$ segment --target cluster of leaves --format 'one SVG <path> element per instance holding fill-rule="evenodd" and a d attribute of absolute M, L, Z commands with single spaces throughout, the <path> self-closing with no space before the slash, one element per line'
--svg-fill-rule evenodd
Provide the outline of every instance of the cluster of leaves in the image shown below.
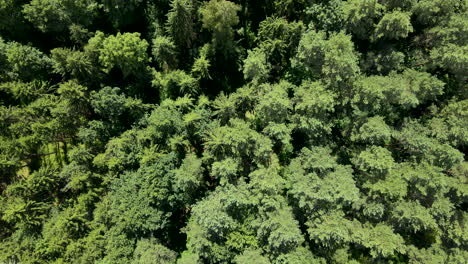
<path fill-rule="evenodd" d="M 187 0 L 4 0 L 0 2 L 0 263 L 113 263 L 261 263 L 465 263 L 468 258 L 468 163 L 465 159 L 468 149 L 467 47 L 468 7 L 466 0 L 273 0 L 269 1 Z"/>

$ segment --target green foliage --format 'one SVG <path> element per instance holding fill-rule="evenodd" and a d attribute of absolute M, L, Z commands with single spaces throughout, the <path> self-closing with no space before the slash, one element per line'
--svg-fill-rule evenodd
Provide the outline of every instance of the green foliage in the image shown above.
<path fill-rule="evenodd" d="M 288 97 L 288 89 L 289 84 L 285 82 L 271 86 L 267 85 L 263 86 L 264 91 L 253 111 L 257 117 L 257 123 L 264 127 L 272 123 L 281 124 L 286 123 L 289 117 L 292 108 L 292 104 Z"/>
<path fill-rule="evenodd" d="M 306 12 L 307 16 L 313 24 L 314 28 L 328 32 L 333 31 L 339 31 L 341 26 L 343 22 L 343 14 L 342 5 L 341 1 L 337 0 L 332 0 L 328 1 L 314 3 L 306 8 Z"/>
<path fill-rule="evenodd" d="M 191 154 L 184 159 L 182 164 L 180 168 L 174 171 L 174 179 L 173 186 L 175 193 L 187 206 L 193 203 L 202 184 L 203 170 L 202 165 L 202 161 L 193 155 Z"/>
<path fill-rule="evenodd" d="M 126 99 L 124 95 L 122 94 L 119 95 L 120 89 L 118 88 L 105 87 L 99 91 L 91 93 L 91 105 L 94 109 L 95 113 L 111 121 L 112 122 L 116 122 L 118 117 L 122 114 L 125 109 L 125 103 Z"/>
<path fill-rule="evenodd" d="M 288 192 L 294 201 L 294 206 L 301 210 L 303 218 L 314 218 L 321 215 L 328 210 L 339 209 L 350 205 L 358 200 L 359 196 L 359 192 L 355 185 L 351 168 L 338 165 L 335 160 L 330 154 L 330 150 L 318 147 L 315 150 L 303 149 L 299 157 L 291 161 L 286 174 L 288 178 Z"/>
<path fill-rule="evenodd" d="M 434 1 L 424 0 L 419 2 L 413 5 L 412 11 L 416 16 L 419 23 L 426 25 L 435 25 L 442 20 L 448 16 L 454 13 L 457 9 L 462 9 L 460 10 L 466 9 L 466 4 L 464 1 L 454 0 L 442 1 L 444 0 L 436 0 Z"/>
<path fill-rule="evenodd" d="M 447 260 L 447 256 L 445 252 L 440 248 L 436 246 L 433 247 L 425 249 L 421 249 L 413 248 L 409 249 L 410 260 L 409 263 L 445 263 Z"/>
<path fill-rule="evenodd" d="M 271 140 L 257 132 L 249 128 L 248 124 L 238 119 L 231 119 L 229 125 L 216 127 L 208 131 L 206 136 L 204 158 L 213 161 L 221 161 L 226 158 L 233 158 L 240 161 L 243 169 L 249 171 L 254 164 L 259 165 L 266 165 L 269 163 L 271 151 Z"/>
<path fill-rule="evenodd" d="M 302 35 L 299 45 L 297 49 L 297 53 L 295 57 L 292 61 L 292 67 L 297 69 L 305 73 L 305 75 L 310 76 L 314 78 L 318 78 L 323 64 L 324 56 L 324 47 L 326 46 L 325 33 L 320 31 L 318 32 L 311 30 Z"/>
<path fill-rule="evenodd" d="M 410 18 L 410 14 L 398 11 L 393 11 L 395 12 L 385 14 L 377 25 L 375 30 L 376 38 L 378 39 L 382 38 L 387 39 L 393 39 L 406 38 L 409 33 L 413 32 L 413 28 L 411 24 Z"/>
<path fill-rule="evenodd" d="M 267 61 L 265 52 L 261 50 L 257 49 L 258 50 L 248 51 L 248 57 L 244 61 L 244 67 L 243 71 L 245 79 L 253 81 L 262 82 L 268 79 L 269 72 L 271 67 Z"/>
<path fill-rule="evenodd" d="M 350 36 L 341 33 L 333 34 L 327 41 L 324 32 L 318 32 L 311 30 L 303 35 L 299 44 L 295 58 L 292 61 L 292 66 L 298 70 L 303 75 L 305 79 L 309 78 L 313 80 L 321 77 L 326 83 L 336 87 L 348 85 L 357 77 L 360 71 L 357 62 L 357 57 Z"/>
<path fill-rule="evenodd" d="M 174 40 L 175 43 L 179 49 L 183 49 L 190 48 L 195 37 L 193 17 L 193 9 L 192 2 L 187 0 L 172 0 L 170 4 L 171 9 L 167 15 L 168 21 L 167 19 L 166 30 Z"/>
<path fill-rule="evenodd" d="M 431 57 L 435 62 L 435 64 L 445 69 L 456 76 L 456 77 L 462 81 L 467 77 L 463 74 L 467 71 L 467 62 L 468 58 L 466 54 L 468 49 L 466 45 L 464 46 L 460 46 L 452 44 L 447 44 L 447 45 L 434 49 L 431 53 Z"/>
<path fill-rule="evenodd" d="M 89 104 L 88 99 L 86 96 L 87 92 L 87 88 L 78 84 L 76 81 L 70 81 L 60 84 L 57 90 L 59 96 L 59 101 L 54 108 L 50 110 L 52 116 L 55 120 L 51 122 L 57 126 L 57 133 L 62 133 L 68 136 L 74 136 L 76 130 L 85 123 L 85 116 L 89 114 Z"/>
<path fill-rule="evenodd" d="M 2 67 L 6 73 L 7 79 L 16 80 L 31 81 L 37 79 L 43 79 L 50 69 L 52 65 L 51 59 L 34 47 L 23 45 L 16 42 L 2 43 L 0 42 L 1 47 L 4 45 L 2 53 L 5 58 L 5 63 Z"/>
<path fill-rule="evenodd" d="M 2 219 L 8 223 L 13 223 L 18 228 L 32 228 L 40 225 L 43 219 L 47 218 L 47 213 L 51 206 L 51 201 L 55 200 L 53 196 L 51 196 L 46 200 L 40 199 L 49 192 L 56 192 L 59 182 L 54 171 L 45 169 L 45 168 L 32 174 L 27 178 L 10 185 L 8 187 L 5 191 L 8 199 L 2 202 Z"/>
<path fill-rule="evenodd" d="M 397 116 L 391 117 L 396 114 L 394 106 L 397 105 L 401 108 L 406 109 L 410 109 L 431 100 L 434 100 L 436 96 L 444 93 L 444 83 L 427 73 L 413 70 L 407 70 L 400 74 L 392 73 L 388 76 L 375 76 L 365 77 L 358 80 L 354 88 L 354 97 L 352 101 L 355 108 L 360 111 L 382 115 L 386 115 L 392 119 L 399 117 Z"/>
<path fill-rule="evenodd" d="M 400 8 L 404 10 L 406 10 L 410 9 L 415 5 L 417 1 L 413 0 L 381 0 L 383 1 L 379 1 L 389 9 L 396 9 Z"/>
<path fill-rule="evenodd" d="M 344 86 L 351 81 L 351 84 L 360 71 L 357 62 L 357 56 L 350 36 L 340 33 L 330 37 L 324 55 L 322 69 L 322 73 L 325 80 L 334 86 Z"/>
<path fill-rule="evenodd" d="M 465 18 L 466 18 L 466 14 L 454 14 L 450 16 L 448 21 L 441 25 L 433 28 L 429 31 L 432 33 L 435 33 L 439 40 L 444 43 L 451 43 L 459 45 L 465 45 L 467 40 L 466 38 L 467 28 L 466 24 L 468 23 Z"/>
<path fill-rule="evenodd" d="M 0 89 L 4 92 L 8 94 L 15 100 L 20 102 L 20 103 L 25 105 L 32 102 L 40 97 L 40 95 L 50 89 L 47 83 L 40 81 L 35 80 L 35 81 L 25 83 L 23 82 L 6 82 L 1 84 Z"/>
<path fill-rule="evenodd" d="M 23 12 L 26 18 L 32 23 L 40 30 L 44 32 L 62 32 L 66 30 L 73 24 L 79 24 L 85 26 L 89 25 L 97 14 L 98 3 L 94 0 L 80 0 L 76 1 L 72 0 L 33 0 L 29 3 L 23 6 Z"/>
<path fill-rule="evenodd" d="M 451 147 L 447 144 L 441 144 L 435 138 L 431 138 L 427 135 L 428 131 L 421 125 L 414 122 L 408 122 L 410 123 L 405 125 L 398 135 L 398 139 L 404 147 L 409 153 L 422 160 L 426 160 L 438 166 L 448 168 L 460 163 L 463 159 L 463 154 L 459 151 Z"/>
<path fill-rule="evenodd" d="M 226 1 L 222 0 L 4 0 L 0 2 L 0 263 L 73 263 L 82 264 L 173 263 L 184 264 L 221 263 L 298 264 L 351 263 L 465 263 L 468 258 L 468 163 L 466 159 L 468 139 L 468 87 L 466 83 L 468 26 L 466 0 L 313 0 Z"/>
<path fill-rule="evenodd" d="M 370 255 L 375 258 L 383 257 L 384 258 L 393 256 L 399 253 L 404 253 L 406 249 L 403 238 L 399 235 L 394 233 L 391 227 L 387 225 L 383 224 L 379 224 L 375 226 L 368 226 L 364 228 L 356 230 L 354 235 L 355 237 L 354 239 L 357 243 L 370 250 Z"/>
<path fill-rule="evenodd" d="M 253 262 L 260 264 L 270 264 L 271 262 L 266 257 L 262 256 L 261 251 L 259 250 L 249 249 L 241 253 L 243 254 L 235 257 L 234 263 L 239 264 L 245 264 Z"/>
<path fill-rule="evenodd" d="M 346 1 L 343 7 L 343 14 L 347 29 L 357 37 L 361 39 L 369 38 L 374 30 L 375 25 L 382 15 L 385 9 L 385 7 L 376 0 L 353 0 L 349 1 Z"/>
<path fill-rule="evenodd" d="M 295 125 L 295 128 L 301 131 L 309 137 L 317 139 L 322 138 L 327 134 L 331 133 L 331 130 L 333 125 L 330 121 L 330 115 L 334 112 L 336 103 L 336 93 L 326 89 L 322 83 L 306 81 L 294 90 L 294 95 L 293 99 L 295 104 L 294 109 L 295 114 L 292 119 Z"/>
<path fill-rule="evenodd" d="M 117 36 L 110 36 L 103 40 L 101 49 L 100 50 L 99 60 L 103 67 L 105 72 L 109 72 L 114 66 L 120 69 L 125 77 L 131 74 L 137 75 L 141 74 L 141 71 L 145 69 L 145 65 L 149 60 L 147 52 L 148 46 L 149 45 L 146 40 L 140 39 L 140 33 L 117 33 Z"/>
<path fill-rule="evenodd" d="M 332 250 L 337 247 L 344 244 L 352 241 L 351 235 L 353 231 L 354 227 L 353 223 L 340 215 L 332 214 L 334 215 L 323 215 L 307 223 L 308 227 L 308 233 L 311 239 L 312 240 L 323 247 L 328 248 Z"/>
<path fill-rule="evenodd" d="M 51 50 L 51 55 L 54 62 L 54 72 L 58 73 L 64 77 L 75 78 L 79 80 L 89 81 L 91 78 L 100 76 L 96 69 L 96 65 L 93 65 L 93 61 L 83 52 L 68 49 L 60 48 L 55 49 Z"/>
<path fill-rule="evenodd" d="M 137 172 L 130 172 L 123 175 L 112 184 L 109 196 L 109 213 L 112 223 L 118 228 L 132 236 L 148 235 L 152 232 L 165 228 L 168 223 L 170 213 L 164 210 L 164 205 L 170 201 L 171 197 L 169 196 L 170 190 L 168 185 L 170 178 L 174 177 L 168 172 L 174 168 L 174 155 L 168 154 L 160 159 L 157 163 L 152 166 L 142 168 Z"/>
<path fill-rule="evenodd" d="M 149 263 L 158 264 L 166 264 L 175 263 L 177 257 L 175 253 L 169 249 L 161 245 L 153 240 L 143 239 L 138 241 L 134 252 L 134 256 L 132 264 L 151 264 Z"/>
<path fill-rule="evenodd" d="M 175 44 L 169 38 L 162 36 L 157 36 L 154 40 L 153 38 L 152 52 L 155 59 L 161 68 L 166 69 L 171 69 L 176 68 L 177 63 L 176 48 Z"/>
<path fill-rule="evenodd" d="M 367 53 L 365 58 L 361 62 L 361 66 L 364 71 L 378 74 L 387 75 L 393 71 L 399 71 L 403 70 L 403 65 L 405 57 L 404 53 L 397 51 L 391 46 L 388 47 L 376 52 L 371 51 Z"/>
<path fill-rule="evenodd" d="M 364 172 L 367 172 L 378 177 L 379 175 L 383 175 L 389 172 L 395 165 L 390 151 L 382 147 L 375 146 L 371 146 L 371 147 L 361 152 L 356 158 L 354 162 L 355 166 L 360 170 Z"/>
<path fill-rule="evenodd" d="M 429 230 L 436 229 L 437 225 L 435 221 L 431 216 L 427 210 L 416 202 L 405 202 L 399 204 L 395 206 L 394 218 L 394 220 L 399 228 L 406 229 L 412 232 L 424 231 Z"/>
<path fill-rule="evenodd" d="M 434 118 L 430 120 L 428 125 L 431 129 L 433 135 L 440 141 L 449 143 L 453 146 L 457 147 L 462 146 L 466 146 L 468 137 L 466 128 L 468 119 L 466 116 L 468 112 L 468 101 L 466 100 L 456 102 L 452 102 L 440 110 Z"/>
<path fill-rule="evenodd" d="M 192 73 L 196 78 L 205 79 L 211 79 L 210 73 L 209 71 L 211 64 L 209 59 L 203 54 L 201 54 L 201 56 L 195 60 L 195 61 L 192 68 Z"/>
<path fill-rule="evenodd" d="M 304 30 L 304 26 L 302 22 L 288 22 L 285 18 L 268 17 L 259 24 L 257 41 L 259 42 L 260 53 L 262 51 L 267 55 L 267 63 L 271 65 L 273 72 L 279 72 L 280 74 L 289 67 L 286 67 L 289 63 L 290 58 L 294 55 L 296 47 L 299 43 L 302 34 Z"/>
<path fill-rule="evenodd" d="M 234 35 L 233 27 L 239 23 L 239 19 L 236 13 L 240 10 L 239 6 L 229 1 L 223 0 L 211 0 L 203 5 L 199 10 L 203 27 L 207 29 L 213 33 L 212 41 L 215 49 L 220 50 L 225 56 L 228 54 L 233 52 L 234 45 L 233 41 Z"/>
<path fill-rule="evenodd" d="M 392 135 L 392 131 L 390 127 L 386 123 L 382 116 L 376 116 L 374 117 L 368 118 L 368 120 L 359 127 L 359 130 L 354 133 L 351 137 L 352 140 L 361 141 L 369 144 L 380 145 L 378 144 L 388 143 L 390 140 Z"/>
<path fill-rule="evenodd" d="M 275 262 L 279 264 L 280 263 L 297 264 L 301 263 L 310 264 L 322 264 L 326 261 L 322 258 L 317 257 L 312 254 L 307 248 L 303 247 L 298 247 L 297 249 L 287 254 L 283 254 L 278 257 Z"/>
<path fill-rule="evenodd" d="M 161 99 L 173 99 L 184 94 L 192 95 L 196 95 L 199 89 L 199 85 L 196 79 L 190 75 L 181 70 L 176 70 L 174 71 L 170 71 L 166 73 L 162 73 L 154 71 L 153 74 L 154 78 L 152 82 L 153 87 L 158 88 Z"/>
<path fill-rule="evenodd" d="M 287 253 L 293 250 L 299 246 L 303 243 L 304 239 L 300 231 L 298 226 L 298 222 L 293 218 L 292 211 L 281 209 L 276 212 L 267 215 L 268 219 L 260 224 L 257 234 L 261 240 L 267 240 L 268 248 L 272 255 L 278 255 L 283 253 Z"/>

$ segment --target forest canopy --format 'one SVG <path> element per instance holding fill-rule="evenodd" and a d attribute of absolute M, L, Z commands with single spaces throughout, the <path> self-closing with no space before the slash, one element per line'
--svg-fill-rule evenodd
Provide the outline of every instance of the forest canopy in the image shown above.
<path fill-rule="evenodd" d="M 206 263 L 261 264 L 354 263 L 465 264 L 468 258 L 468 50 L 468 0 L 66 0 L 0 0 L 0 263 L 198 264 Z"/>

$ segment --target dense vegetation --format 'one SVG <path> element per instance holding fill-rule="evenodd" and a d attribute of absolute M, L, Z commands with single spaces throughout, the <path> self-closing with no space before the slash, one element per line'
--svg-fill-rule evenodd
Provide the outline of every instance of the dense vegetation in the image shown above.
<path fill-rule="evenodd" d="M 0 263 L 179 263 L 295 264 L 320 263 L 465 263 L 468 258 L 468 165 L 465 159 L 468 149 L 468 0 L 207 0 L 0 0 Z"/>

